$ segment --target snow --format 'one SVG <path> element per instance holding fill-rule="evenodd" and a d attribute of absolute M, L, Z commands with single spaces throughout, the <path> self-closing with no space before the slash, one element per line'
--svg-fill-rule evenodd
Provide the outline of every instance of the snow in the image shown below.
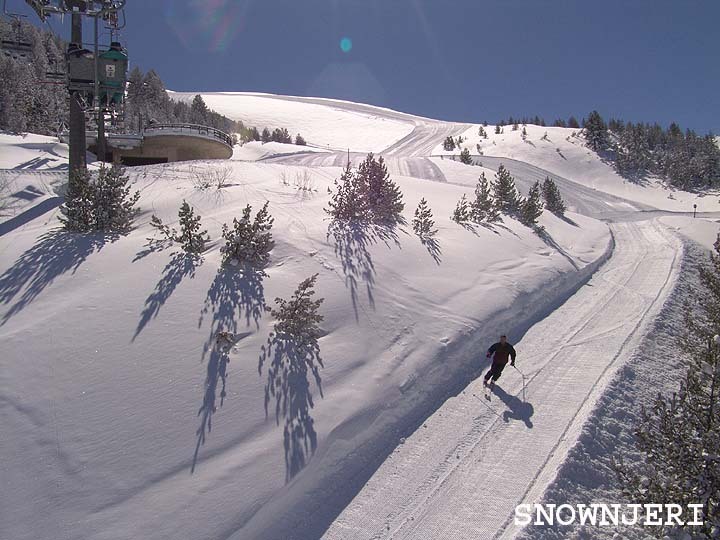
<path fill-rule="evenodd" d="M 698 205 L 698 211 L 711 212 L 720 210 L 720 193 L 708 196 L 667 188 L 660 182 L 651 178 L 640 184 L 631 182 L 618 175 L 611 164 L 586 147 L 579 129 L 526 125 L 527 139 L 522 140 L 522 126 L 516 131 L 512 131 L 512 126 L 504 126 L 504 134 L 495 134 L 495 125 L 483 127 L 489 138 L 485 139 L 478 136 L 480 125 L 472 125 L 462 135 L 464 141 L 461 146 L 469 149 L 474 156 L 478 154 L 476 145 L 480 144 L 482 155 L 477 158 L 481 161 L 486 161 L 484 156 L 514 159 L 540 168 L 560 177 L 576 182 L 598 191 L 665 210 L 691 212 L 693 203 Z M 440 142 L 433 150 L 433 155 L 459 155 L 460 150 L 444 151 Z M 546 132 L 548 139 L 543 139 Z"/>
<path fill-rule="evenodd" d="M 251 143 L 236 148 L 232 161 L 178 163 L 132 168 L 131 175 L 141 193 L 138 226 L 125 237 L 64 235 L 56 227 L 67 149 L 49 137 L 0 135 L 0 172 L 10 183 L 3 198 L 12 204 L 0 219 L 0 413 L 2 423 L 0 538 L 292 539 L 385 537 L 413 537 L 413 530 L 434 531 L 435 538 L 512 536 L 511 504 L 541 498 L 615 374 L 621 372 L 674 285 L 680 262 L 678 233 L 707 243 L 718 230 L 711 217 L 664 216 L 653 208 L 684 210 L 694 200 L 702 211 L 717 210 L 717 197 L 698 197 L 657 187 L 628 185 L 559 128 L 528 128 L 532 142 L 496 139 L 497 157 L 480 156 L 484 168 L 440 158 L 436 146 L 448 135 L 477 132 L 477 126 L 430 120 L 366 105 L 323 99 L 236 93 L 204 93 L 209 107 L 251 125 L 299 131 L 314 147 Z M 286 390 L 296 412 L 312 395 L 311 423 L 296 413 L 276 415 L 273 395 L 266 404 L 265 384 L 276 382 L 260 358 L 273 323 L 266 310 L 276 297 L 289 298 L 298 283 L 316 272 L 322 305 L 322 393 L 313 379 Z M 429 200 L 438 230 L 436 247 L 422 245 L 409 227 L 328 233 L 328 191 L 347 161 L 356 163 L 370 150 L 384 153 L 392 176 L 403 190 L 407 222 L 422 196 Z M 540 220 L 548 234 L 543 238 L 511 219 L 496 228 L 464 229 L 448 219 L 462 193 L 470 195 L 481 171 L 491 178 L 500 162 L 507 164 L 524 193 L 533 181 L 553 174 L 571 209 L 564 221 L 546 212 Z M 255 211 L 270 200 L 276 244 L 266 276 L 221 270 L 221 228 L 251 203 Z M 197 209 L 213 241 L 201 260 L 188 259 L 174 247 L 149 244 L 153 212 L 173 227 L 183 199 Z M 488 403 L 477 380 L 487 367 L 482 351 L 503 331 L 516 343 L 523 377 L 509 367 Z M 194 176 L 225 167 L 231 172 L 226 189 L 197 191 Z M 212 345 L 221 329 L 236 335 L 228 362 Z M 294 427 L 300 439 L 285 442 L 284 427 Z M 308 451 L 313 431 L 318 439 L 316 452 Z M 552 147 L 538 140 L 547 129 Z"/>
<path fill-rule="evenodd" d="M 359 152 L 379 152 L 412 132 L 414 124 L 410 115 L 406 118 L 394 116 L 390 117 L 382 113 L 387 109 L 365 107 L 362 111 L 339 107 L 331 100 L 309 102 L 280 99 L 268 94 L 253 94 L 232 92 L 204 93 L 200 92 L 208 107 L 234 120 L 239 120 L 248 126 L 254 126 L 261 130 L 265 127 L 271 128 L 287 128 L 293 137 L 299 132 L 310 144 L 323 148 L 344 150 L 350 147 Z M 170 92 L 171 96 L 177 99 L 191 99 L 197 93 L 180 93 Z"/>
<path fill-rule="evenodd" d="M 329 472 L 334 482 L 354 472 L 341 464 L 357 445 L 367 445 L 369 458 L 383 452 L 382 433 L 405 426 L 404 407 L 417 416 L 432 407 L 437 395 L 426 390 L 469 380 L 473 358 L 458 356 L 448 364 L 448 354 L 498 316 L 514 312 L 519 300 L 566 275 L 570 279 L 605 253 L 609 239 L 607 225 L 580 215 L 570 215 L 576 226 L 547 214 L 543 219 L 554 246 L 512 220 L 494 230 L 468 231 L 448 220 L 456 200 L 469 188 L 397 176 L 405 196 L 407 221 L 422 196 L 429 200 L 439 226 L 437 262 L 406 225 L 396 232 L 378 231 L 327 239 L 327 190 L 342 169 L 233 161 L 166 164 L 132 169 L 144 211 L 134 232 L 122 238 L 62 235 L 56 231 L 55 208 L 1 236 L 0 294 L 3 300 L 0 333 L 5 353 L 0 360 L 0 413 L 8 434 L 2 442 L 4 493 L 0 537 L 19 539 L 55 536 L 85 538 L 141 537 L 148 538 L 215 538 L 235 532 L 242 538 L 278 538 L 294 527 L 293 514 L 307 490 L 328 491 Z M 299 457 L 300 447 L 283 448 L 283 416 L 276 425 L 273 399 L 266 419 L 264 406 L 267 369 L 258 370 L 258 358 L 273 323 L 261 308 L 277 296 L 288 297 L 301 280 L 319 271 L 318 294 L 324 298 L 322 393 L 310 382 L 315 406 L 311 411 L 319 446 L 306 469 L 286 483 L 286 461 Z M 154 251 L 146 247 L 151 212 L 172 225 L 183 198 L 200 212 L 212 238 L 249 202 L 256 209 L 269 199 L 277 244 L 266 278 L 240 279 L 230 272 L 221 272 L 218 242 L 196 263 L 173 250 Z M 222 368 L 217 355 L 206 351 L 220 328 L 240 335 L 227 366 L 226 393 L 221 406 Z M 230 166 L 231 186 L 221 191 L 196 191 L 192 180 L 193 170 Z M 304 191 L 280 179 L 308 171 L 314 191 Z M 331 505 L 324 520 L 341 509 Z"/>
<path fill-rule="evenodd" d="M 709 250 L 713 250 L 716 241 L 720 232 L 720 222 L 716 219 L 704 219 L 700 218 L 694 219 L 689 217 L 673 216 L 667 216 L 660 219 L 663 223 L 686 238 L 693 241 Z"/>
<path fill-rule="evenodd" d="M 512 538 L 518 532 L 512 520 L 516 504 L 537 502 L 577 438 L 578 433 L 607 381 L 627 360 L 647 324 L 651 323 L 673 286 L 679 269 L 678 241 L 656 221 L 613 225 L 616 246 L 612 258 L 568 301 L 530 329 L 517 344 L 517 371 L 508 366 L 494 389 L 486 394 L 479 379 L 451 398 L 393 452 L 323 537 L 327 540 L 365 538 Z M 487 335 L 486 346 L 492 343 L 492 335 Z M 488 361 L 476 361 L 487 369 Z"/>
<path fill-rule="evenodd" d="M 698 244 L 686 240 L 684 244 L 682 265 L 677 277 L 677 284 L 667 299 L 661 311 L 630 359 L 615 375 L 582 428 L 577 442 L 559 468 L 555 479 L 551 482 L 542 498 L 543 503 L 571 504 L 595 502 L 618 503 L 628 502 L 622 492 L 622 486 L 611 464 L 621 456 L 628 463 L 641 463 L 645 458 L 634 445 L 634 425 L 640 418 L 642 406 L 650 406 L 659 392 L 668 395 L 677 390 L 683 371 L 682 352 L 679 346 L 678 336 L 684 332 L 687 297 L 700 286 L 697 271 L 698 264 L 707 264 L 708 252 Z M 576 538 L 644 540 L 650 536 L 640 529 L 623 527 L 575 527 L 528 527 L 517 536 L 523 540 L 563 540 L 567 538 Z"/>

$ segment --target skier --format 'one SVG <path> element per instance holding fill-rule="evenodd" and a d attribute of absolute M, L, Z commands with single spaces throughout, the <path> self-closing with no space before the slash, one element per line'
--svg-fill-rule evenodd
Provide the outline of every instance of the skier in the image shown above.
<path fill-rule="evenodd" d="M 509 357 L 511 366 L 515 366 L 516 352 L 512 345 L 508 343 L 506 335 L 500 335 L 500 341 L 493 344 L 488 350 L 486 356 L 488 358 L 493 357 L 491 368 L 484 377 L 484 385 L 492 385 L 500 376 L 508 362 Z"/>

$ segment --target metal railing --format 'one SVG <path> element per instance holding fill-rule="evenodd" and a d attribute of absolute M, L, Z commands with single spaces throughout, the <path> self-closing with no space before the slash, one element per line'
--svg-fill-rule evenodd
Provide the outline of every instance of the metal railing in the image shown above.
<path fill-rule="evenodd" d="M 224 143 L 231 148 L 233 147 L 233 140 L 231 136 L 224 132 L 215 128 L 207 126 L 192 124 L 186 124 L 174 123 L 172 124 L 152 124 L 144 128 L 143 134 L 153 134 L 153 132 L 172 131 L 176 133 L 185 133 L 210 137 L 218 140 Z"/>

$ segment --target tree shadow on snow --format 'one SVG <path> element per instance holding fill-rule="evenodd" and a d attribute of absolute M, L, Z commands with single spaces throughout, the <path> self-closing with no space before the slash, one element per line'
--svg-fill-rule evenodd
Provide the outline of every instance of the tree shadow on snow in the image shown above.
<path fill-rule="evenodd" d="M 537 234 L 543 241 L 547 245 L 555 250 L 559 253 L 572 265 L 575 270 L 579 270 L 579 267 L 573 258 L 559 245 L 545 229 L 541 227 L 537 227 L 535 230 Z"/>
<path fill-rule="evenodd" d="M 154 290 L 147 298 L 137 327 L 132 339 L 133 342 L 143 330 L 148 323 L 157 316 L 161 308 L 171 296 L 179 284 L 185 277 L 194 278 L 196 269 L 202 264 L 203 260 L 200 256 L 186 253 L 181 251 L 173 254 L 170 260 L 164 268 L 162 277 L 156 285 Z"/>
<path fill-rule="evenodd" d="M 322 383 L 319 370 L 323 366 L 317 343 L 302 350 L 294 340 L 274 333 L 262 348 L 257 371 L 261 376 L 263 367 L 267 362 L 267 380 L 265 388 L 265 413 L 268 417 L 270 400 L 275 399 L 275 417 L 277 425 L 280 425 L 280 418 L 284 418 L 283 434 L 287 483 L 303 469 L 317 448 L 317 436 L 310 410 L 315 406 L 310 388 L 309 374 L 312 375 L 322 398 Z"/>
<path fill-rule="evenodd" d="M 442 261 L 442 251 L 439 243 L 436 239 L 432 238 L 424 238 L 420 241 L 426 248 L 433 259 L 437 265 L 440 265 Z"/>
<path fill-rule="evenodd" d="M 203 401 L 196 415 L 202 419 L 196 431 L 197 440 L 191 468 L 191 475 L 195 470 L 200 448 L 205 443 L 206 437 L 212 429 L 212 416 L 217 410 L 217 388 L 221 382 L 220 399 L 220 408 L 224 403 L 226 395 L 227 367 L 229 360 L 229 351 L 233 346 L 218 340 L 211 352 L 208 360 L 204 388 Z"/>
<path fill-rule="evenodd" d="M 499 397 L 508 408 L 503 414 L 503 419 L 506 423 L 512 420 L 519 420 L 524 422 L 529 429 L 534 428 L 531 419 L 534 413 L 534 409 L 531 403 L 524 401 L 517 397 L 509 394 L 503 390 L 499 385 L 493 385 L 492 392 Z"/>
<path fill-rule="evenodd" d="M 75 273 L 91 254 L 103 248 L 106 243 L 116 241 L 118 235 L 86 234 L 70 233 L 58 228 L 41 235 L 34 245 L 20 256 L 0 277 L 0 302 L 7 305 L 15 298 L 15 302 L 3 317 L 0 326 L 6 323 L 39 296 L 55 279 L 68 272 Z"/>
<path fill-rule="evenodd" d="M 250 335 L 252 332 L 238 333 L 238 319 L 245 318 L 246 326 L 253 324 L 258 328 L 260 319 L 268 309 L 265 302 L 263 283 L 265 272 L 251 267 L 242 267 L 222 266 L 216 275 L 208 291 L 198 322 L 198 328 L 202 327 L 206 318 L 211 318 L 208 338 L 203 348 L 202 359 L 208 358 L 204 387 L 203 400 L 197 415 L 202 419 L 196 433 L 197 441 L 191 469 L 191 474 L 195 470 L 200 447 L 205 443 L 206 437 L 212 428 L 212 418 L 218 407 L 217 400 L 218 385 L 221 384 L 219 406 L 222 407 L 226 396 L 227 368 L 229 361 L 229 353 L 238 341 Z"/>
<path fill-rule="evenodd" d="M 263 271 L 247 266 L 238 268 L 225 265 L 220 268 L 208 291 L 198 322 L 198 328 L 202 327 L 205 319 L 211 316 L 210 336 L 206 346 L 206 351 L 219 332 L 238 332 L 238 319 L 244 317 L 247 327 L 254 323 L 255 329 L 259 328 L 259 322 L 262 317 L 269 309 L 266 304 L 264 294 L 263 279 L 268 275 Z"/>
<path fill-rule="evenodd" d="M 364 282 L 368 299 L 370 305 L 374 310 L 374 297 L 373 293 L 376 271 L 370 251 L 372 245 L 382 242 L 389 248 L 393 246 L 401 247 L 398 238 L 396 224 L 381 225 L 358 222 L 350 222 L 332 221 L 328 228 L 327 239 L 333 238 L 335 244 L 334 248 L 336 256 L 341 260 L 346 285 L 350 290 L 356 322 L 359 318 L 358 309 L 358 290 L 360 282 Z"/>

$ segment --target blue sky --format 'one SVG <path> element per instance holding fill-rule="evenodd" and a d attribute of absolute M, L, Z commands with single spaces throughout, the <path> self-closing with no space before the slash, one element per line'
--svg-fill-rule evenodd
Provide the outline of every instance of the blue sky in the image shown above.
<path fill-rule="evenodd" d="M 155 67 L 169 88 L 184 91 L 256 91 L 298 95 L 315 95 L 356 100 L 441 119 L 475 122 L 513 116 L 538 114 L 550 122 L 556 117 L 583 116 L 595 107 L 603 115 L 636 121 L 676 122 L 701 132 L 720 132 L 720 3 L 716 0 L 491 0 L 128 0 L 127 27 L 122 33 L 133 63 L 145 70 Z"/>

